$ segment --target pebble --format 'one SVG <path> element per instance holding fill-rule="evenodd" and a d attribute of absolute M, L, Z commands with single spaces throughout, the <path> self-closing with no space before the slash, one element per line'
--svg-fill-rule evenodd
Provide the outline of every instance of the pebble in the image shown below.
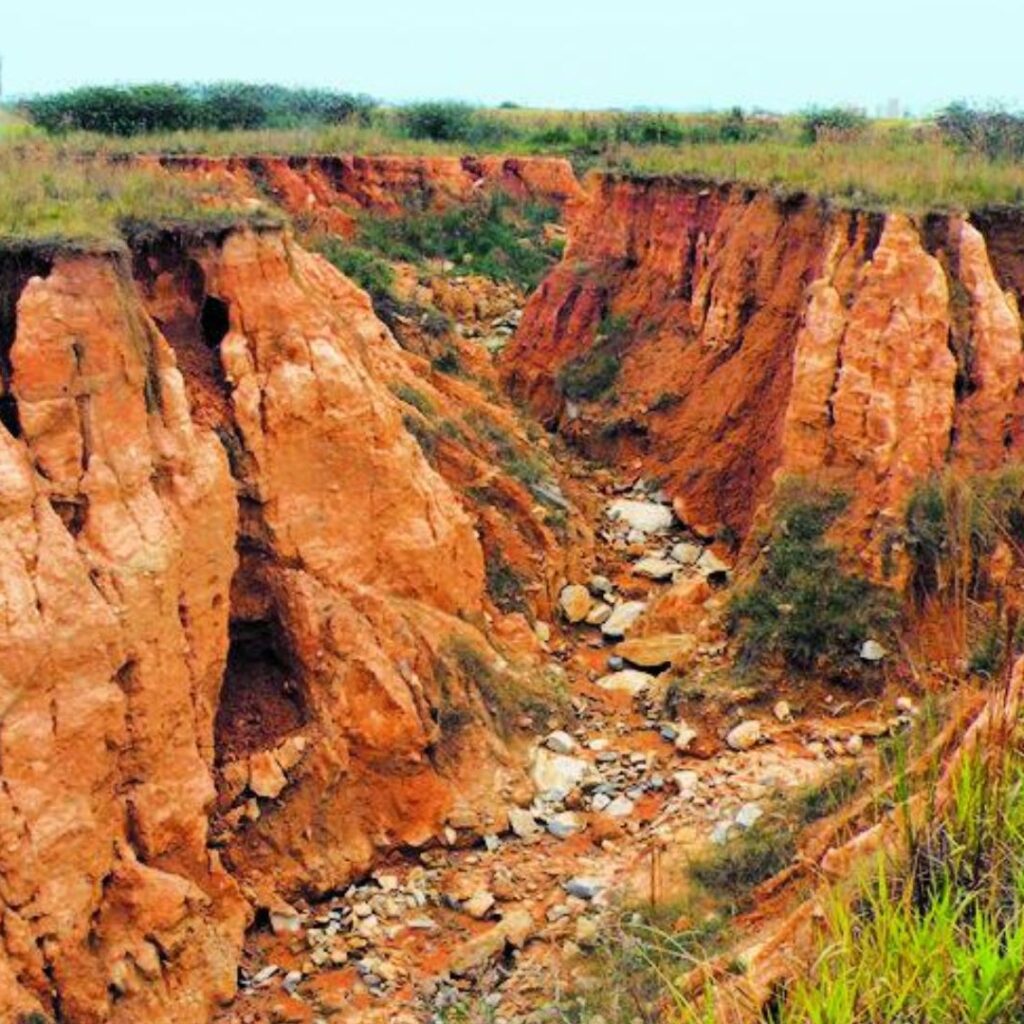
<path fill-rule="evenodd" d="M 761 740 L 761 724 L 755 720 L 746 720 L 734 727 L 726 736 L 726 744 L 735 751 L 746 751 L 754 747 Z"/>
<path fill-rule="evenodd" d="M 544 743 L 547 748 L 559 754 L 571 754 L 577 749 L 578 745 L 575 739 L 563 730 L 556 730 L 547 736 Z"/>
<path fill-rule="evenodd" d="M 568 894 L 589 901 L 599 895 L 604 888 L 604 883 L 592 877 L 582 876 L 576 876 L 564 883 L 563 887 Z"/>
<path fill-rule="evenodd" d="M 758 804 L 754 803 L 747 803 L 742 806 L 737 813 L 735 819 L 736 824 L 745 830 L 750 828 L 762 817 L 764 812 Z"/>
<path fill-rule="evenodd" d="M 773 706 L 773 715 L 779 722 L 786 723 L 792 721 L 792 712 L 789 703 L 784 700 L 780 700 Z"/>

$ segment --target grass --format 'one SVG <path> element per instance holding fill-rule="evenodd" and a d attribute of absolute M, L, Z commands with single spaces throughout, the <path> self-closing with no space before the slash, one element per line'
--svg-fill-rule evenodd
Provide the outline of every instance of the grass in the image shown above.
<path fill-rule="evenodd" d="M 804 120 L 798 117 L 746 117 L 744 131 L 729 134 L 728 115 L 632 115 L 606 111 L 578 112 L 515 109 L 475 111 L 484 128 L 475 137 L 445 140 L 412 137 L 402 124 L 399 110 L 377 108 L 369 122 L 272 130 L 167 132 L 121 138 L 82 133 L 69 134 L 60 141 L 66 151 L 85 153 L 205 153 L 213 155 L 341 153 L 457 156 L 472 152 L 563 155 L 573 159 L 578 171 L 594 168 L 641 175 L 681 175 L 721 181 L 739 181 L 758 186 L 824 196 L 842 206 L 903 210 L 966 209 L 1024 202 L 1024 164 L 1004 157 L 994 158 L 945 140 L 934 121 L 871 121 L 854 134 L 826 133 L 808 144 Z"/>
<path fill-rule="evenodd" d="M 826 541 L 826 530 L 845 507 L 848 499 L 842 493 L 820 489 L 806 481 L 791 479 L 781 487 L 761 571 L 753 583 L 733 596 L 729 607 L 730 627 L 739 634 L 741 658 L 748 665 L 780 658 L 790 670 L 805 673 L 820 669 L 840 678 L 862 671 L 858 656 L 860 645 L 868 638 L 882 639 L 890 632 L 895 616 L 895 603 L 887 592 L 863 578 L 842 570 L 838 550 Z"/>
<path fill-rule="evenodd" d="M 779 829 L 770 823 L 762 823 L 763 819 L 734 839 L 703 857 L 692 862 L 690 866 L 690 876 L 710 893 L 730 901 L 736 906 L 741 906 L 753 888 L 782 870 L 791 860 L 795 851 L 795 836 L 790 828 Z"/>
<path fill-rule="evenodd" d="M 977 759 L 966 761 L 955 782 L 953 806 L 947 816 L 908 839 L 908 869 L 886 864 L 864 886 L 852 905 L 836 902 L 828 918 L 828 936 L 812 975 L 797 980 L 774 1018 L 781 1024 L 816 1022 L 823 1024 L 881 1024 L 896 1020 L 927 1021 L 931 1024 L 1011 1024 L 1020 1020 L 1024 1001 L 1024 767 L 1017 753 L 988 771 Z"/>
<path fill-rule="evenodd" d="M 0 143 L 0 237 L 27 239 L 64 239 L 78 242 L 107 244 L 119 241 L 125 233 L 146 227 L 174 224 L 200 228 L 217 228 L 239 223 L 281 219 L 269 209 L 252 210 L 230 205 L 212 186 L 191 182 L 170 174 L 103 161 L 85 160 L 50 146 L 21 146 Z"/>
<path fill-rule="evenodd" d="M 557 211 L 539 204 L 517 202 L 503 194 L 492 194 L 475 202 L 440 211 L 411 208 L 398 217 L 365 216 L 360 220 L 356 243 L 367 251 L 389 260 L 424 264 L 430 261 L 450 263 L 456 273 L 478 274 L 502 282 L 511 282 L 524 289 L 532 289 L 560 255 L 558 248 L 544 238 L 544 223 L 558 219 Z"/>
<path fill-rule="evenodd" d="M 443 654 L 461 680 L 480 694 L 498 729 L 507 734 L 514 728 L 518 719 L 524 715 L 534 716 L 542 721 L 553 713 L 562 711 L 567 707 L 568 698 L 563 682 L 548 673 L 531 668 L 523 670 L 517 669 L 480 644 L 462 636 L 455 636 L 448 641 Z"/>
<path fill-rule="evenodd" d="M 595 401 L 607 395 L 617 380 L 621 367 L 620 353 L 627 340 L 628 322 L 620 316 L 611 315 L 604 317 L 598 327 L 593 345 L 585 352 L 569 361 L 558 372 L 558 385 L 561 392 L 568 398 L 575 401 Z"/>

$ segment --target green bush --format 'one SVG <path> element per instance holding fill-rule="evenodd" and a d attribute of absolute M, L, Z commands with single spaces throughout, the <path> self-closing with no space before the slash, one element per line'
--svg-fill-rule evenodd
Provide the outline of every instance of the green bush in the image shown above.
<path fill-rule="evenodd" d="M 833 107 L 829 108 L 814 108 L 803 114 L 800 120 L 802 137 L 807 143 L 814 143 L 826 139 L 848 141 L 862 135 L 867 128 L 868 119 L 862 112 L 846 107 Z"/>
<path fill-rule="evenodd" d="M 1024 158 L 1024 114 L 1008 112 L 998 108 L 978 109 L 958 101 L 944 108 L 936 118 L 936 124 L 943 138 L 962 151 L 978 153 L 993 161 L 1000 159 L 1018 161 Z"/>
<path fill-rule="evenodd" d="M 369 294 L 375 305 L 381 300 L 391 298 L 395 277 L 394 269 L 385 261 L 367 249 L 347 244 L 332 235 L 321 240 L 317 247 L 321 254 L 341 272 Z"/>
<path fill-rule="evenodd" d="M 742 661 L 755 663 L 777 655 L 793 670 L 806 672 L 821 667 L 837 670 L 856 666 L 859 647 L 866 638 L 887 635 L 895 619 L 895 604 L 888 592 L 842 569 L 838 551 L 824 540 L 827 529 L 846 506 L 848 498 L 839 492 L 820 490 L 798 480 L 790 480 L 782 490 L 761 571 L 755 582 L 732 599 L 729 610 L 730 625 L 740 636 Z"/>
<path fill-rule="evenodd" d="M 467 141 L 473 133 L 477 117 L 475 109 L 466 103 L 450 101 L 427 101 L 408 105 L 400 109 L 398 116 L 399 123 L 406 134 L 413 138 L 437 141 Z"/>
<path fill-rule="evenodd" d="M 260 128 L 280 128 L 306 124 L 368 123 L 375 104 L 369 97 L 326 90 L 292 89 L 271 85 L 226 82 L 207 85 L 151 84 L 124 86 L 93 86 L 30 98 L 19 103 L 19 109 L 33 124 L 50 132 L 87 131 L 119 136 L 206 128 L 218 130 L 250 130 Z"/>
<path fill-rule="evenodd" d="M 758 822 L 732 841 L 704 857 L 692 862 L 689 869 L 691 877 L 711 894 L 728 897 L 734 901 L 742 901 L 754 887 L 776 874 L 788 865 L 795 852 L 794 832 L 789 828 L 777 830 Z"/>
<path fill-rule="evenodd" d="M 604 318 L 598 328 L 594 343 L 590 349 L 568 362 L 559 370 L 557 383 L 561 392 L 568 399 L 592 401 L 603 397 L 615 383 L 621 368 L 620 352 L 626 341 L 629 323 L 623 317 L 612 315 Z"/>
<path fill-rule="evenodd" d="M 479 274 L 498 281 L 511 282 L 525 289 L 532 289 L 557 259 L 557 251 L 543 236 L 543 221 L 539 219 L 536 204 L 519 204 L 503 194 L 492 194 L 475 202 L 445 210 L 420 210 L 412 208 L 399 217 L 366 216 L 360 223 L 359 241 L 362 246 L 388 259 L 416 263 L 432 260 L 447 261 L 459 267 L 459 272 Z"/>

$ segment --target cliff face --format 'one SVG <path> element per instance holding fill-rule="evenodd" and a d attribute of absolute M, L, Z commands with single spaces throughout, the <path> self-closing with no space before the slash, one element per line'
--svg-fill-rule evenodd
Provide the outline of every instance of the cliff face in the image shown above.
<path fill-rule="evenodd" d="M 486 597 L 482 546 L 466 504 L 427 461 L 392 390 L 414 374 L 362 291 L 278 231 L 238 230 L 214 239 L 159 235 L 135 241 L 132 255 L 11 256 L 4 265 L 3 392 L 0 396 L 0 712 L 0 1017 L 41 1006 L 76 1021 L 206 1021 L 212 1004 L 231 996 L 244 927 L 256 907 L 278 907 L 283 897 L 342 886 L 389 846 L 420 846 L 451 825 L 492 830 L 518 776 L 472 684 L 445 667 L 452 637 L 489 651 L 480 629 L 489 621 L 531 651 L 513 617 L 505 620 Z M 539 551 L 553 540 L 541 529 Z"/>
<path fill-rule="evenodd" d="M 166 170 L 216 185 L 221 193 L 243 199 L 271 199 L 302 223 L 347 237 L 354 233 L 359 212 L 367 211 L 388 215 L 399 214 L 408 204 L 438 208 L 467 202 L 487 191 L 500 192 L 521 200 L 534 200 L 561 208 L 578 200 L 583 193 L 568 161 L 549 157 L 489 157 L 330 156 L 297 157 L 163 157 L 157 162 Z"/>
<path fill-rule="evenodd" d="M 855 496 L 842 528 L 872 570 L 915 482 L 951 461 L 971 470 L 995 468 L 1012 454 L 1020 440 L 1021 328 L 1015 292 L 1015 249 L 1001 235 L 994 270 L 984 234 L 968 218 L 933 217 L 918 225 L 904 216 L 840 212 L 807 198 L 782 198 L 736 186 L 712 187 L 700 183 L 599 177 L 591 181 L 589 202 L 576 207 L 565 257 L 531 299 L 515 344 L 505 353 L 504 376 L 511 389 L 551 423 L 599 454 L 643 458 L 645 471 L 664 478 L 683 520 L 709 535 L 725 527 L 743 536 L 782 473 L 821 474 Z M 607 393 L 582 402 L 566 402 L 558 376 L 596 348 L 612 349 L 621 369 Z"/>
<path fill-rule="evenodd" d="M 0 956 L 0 1016 L 11 1020 L 15 1010 L 59 1006 L 66 1018 L 80 1021 L 166 1019 L 166 1004 L 176 1005 L 182 1021 L 203 1021 L 209 1001 L 230 996 L 247 911 L 238 890 L 207 843 L 207 809 L 213 802 L 212 723 L 227 645 L 228 593 L 235 566 L 236 505 L 227 459 L 213 435 L 195 428 L 171 350 L 139 305 L 123 264 L 115 257 L 66 256 L 25 268 L 8 263 L 5 284 L 20 277 L 15 324 L 5 317 L 5 415 L 0 435 L 0 609 L 0 705 L 4 712 L 0 742 L 0 899 L 5 957 Z"/>

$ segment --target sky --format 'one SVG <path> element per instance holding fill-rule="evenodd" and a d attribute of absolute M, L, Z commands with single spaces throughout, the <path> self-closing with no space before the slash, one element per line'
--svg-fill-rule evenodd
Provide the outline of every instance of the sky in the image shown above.
<path fill-rule="evenodd" d="M 956 98 L 1018 106 L 1024 99 L 1019 50 L 1024 20 L 1024 0 L 860 0 L 850 3 L 804 0 L 385 0 L 25 0 L 4 0 L 0 23 L 4 97 L 18 96 L 79 85 L 117 82 L 246 80 L 340 88 L 395 102 L 426 98 L 452 98 L 490 104 L 511 100 L 528 106 L 583 108 L 721 109 L 732 105 L 782 111 L 846 103 L 876 112 L 892 100 L 914 113 L 926 113 Z"/>

